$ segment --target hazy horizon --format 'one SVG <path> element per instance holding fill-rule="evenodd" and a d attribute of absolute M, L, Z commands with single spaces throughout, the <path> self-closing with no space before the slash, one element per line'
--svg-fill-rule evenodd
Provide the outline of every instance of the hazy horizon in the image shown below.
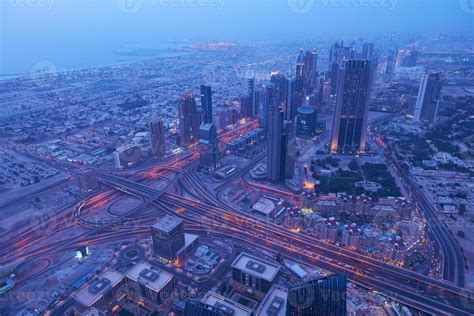
<path fill-rule="evenodd" d="M 311 38 L 321 36 L 344 37 L 396 33 L 428 33 L 444 32 L 460 34 L 472 34 L 474 10 L 470 8 L 469 1 L 449 0 L 421 1 L 405 0 L 215 0 L 105 0 L 100 3 L 93 1 L 63 0 L 0 0 L 2 25 L 0 45 L 0 75 L 27 71 L 38 61 L 53 60 L 59 64 L 75 64 L 80 65 L 107 64 L 108 56 L 125 45 L 143 42 L 157 42 L 173 39 L 191 39 L 197 41 L 227 40 L 241 41 Z M 94 62 L 87 62 L 93 56 Z"/>

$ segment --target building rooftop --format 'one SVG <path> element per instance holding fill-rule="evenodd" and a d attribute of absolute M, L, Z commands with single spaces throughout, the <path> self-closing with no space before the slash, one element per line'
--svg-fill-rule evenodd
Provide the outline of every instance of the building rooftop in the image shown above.
<path fill-rule="evenodd" d="M 185 241 L 184 245 L 181 249 L 177 251 L 177 255 L 180 255 L 181 253 L 185 253 L 191 244 L 193 244 L 199 239 L 199 235 L 198 235 L 187 233 L 184 234 Z"/>
<path fill-rule="evenodd" d="M 183 220 L 177 217 L 173 217 L 168 215 L 164 215 L 159 221 L 152 225 L 153 226 L 151 227 L 164 232 L 170 232 L 181 223 L 183 222 Z"/>
<path fill-rule="evenodd" d="M 280 265 L 265 261 L 259 258 L 246 253 L 241 253 L 232 264 L 232 267 L 236 268 L 250 275 L 272 282 L 278 273 L 281 267 Z"/>
<path fill-rule="evenodd" d="M 275 203 L 267 198 L 262 197 L 254 204 L 252 208 L 253 210 L 261 213 L 267 216 L 271 214 L 271 212 L 273 212 L 275 208 Z"/>
<path fill-rule="evenodd" d="M 266 295 L 259 307 L 256 313 L 256 316 L 286 316 L 286 307 L 288 294 L 287 289 L 276 285 L 274 285 Z"/>
<path fill-rule="evenodd" d="M 201 123 L 200 128 L 202 130 L 209 131 L 213 128 L 214 124 L 212 123 Z"/>
<path fill-rule="evenodd" d="M 125 274 L 127 278 L 134 281 L 155 291 L 159 291 L 167 284 L 172 281 L 173 275 L 167 272 L 162 270 L 155 266 L 142 261 L 138 263 Z"/>
<path fill-rule="evenodd" d="M 308 114 L 313 114 L 315 113 L 315 109 L 313 107 L 307 106 L 302 106 L 300 107 L 299 107 L 297 111 L 298 111 L 299 114 L 305 114 L 310 115 Z"/>
<path fill-rule="evenodd" d="M 122 279 L 123 281 L 124 275 L 118 272 L 111 270 L 107 270 L 95 278 L 82 290 L 75 295 L 75 300 L 79 303 L 86 307 L 92 306 L 96 301 L 102 297 L 102 295 L 119 283 Z"/>
<path fill-rule="evenodd" d="M 204 295 L 201 301 L 202 302 L 208 305 L 213 306 L 226 312 L 233 316 L 250 316 L 252 311 L 248 308 L 229 299 L 214 292 L 210 291 Z"/>

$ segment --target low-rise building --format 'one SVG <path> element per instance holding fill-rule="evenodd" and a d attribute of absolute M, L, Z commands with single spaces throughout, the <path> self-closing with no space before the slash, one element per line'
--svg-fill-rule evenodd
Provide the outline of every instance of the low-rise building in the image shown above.
<path fill-rule="evenodd" d="M 211 291 L 208 291 L 204 296 L 201 301 L 203 303 L 216 308 L 217 309 L 221 310 L 228 315 L 237 316 L 248 316 L 252 315 L 252 310 L 232 300 Z"/>
<path fill-rule="evenodd" d="M 123 288 L 126 282 L 123 274 L 113 270 L 106 270 L 94 279 L 84 288 L 75 295 L 74 298 L 79 304 L 87 308 L 94 307 L 106 312 L 110 310 L 113 306 L 112 302 L 114 297 L 116 297 Z"/>
<path fill-rule="evenodd" d="M 256 312 L 256 316 L 286 316 L 286 307 L 287 303 L 288 293 L 287 289 L 280 286 L 274 285 L 269 291 L 266 295 L 258 308 Z"/>
<path fill-rule="evenodd" d="M 138 263 L 126 273 L 127 285 L 128 289 L 127 292 L 134 298 L 138 300 L 145 299 L 150 303 L 156 305 L 161 305 L 171 294 L 174 290 L 174 279 L 172 274 L 162 270 L 155 266 L 143 261 Z"/>
<path fill-rule="evenodd" d="M 246 253 L 241 253 L 232 264 L 232 278 L 235 283 L 248 291 L 262 293 L 267 293 L 270 289 L 278 275 L 280 271 L 281 266 L 278 264 L 270 262 Z"/>
<path fill-rule="evenodd" d="M 345 225 L 342 231 L 342 245 L 352 250 L 356 250 L 359 246 L 360 240 L 360 230 L 357 225 L 357 224 L 353 223 L 350 225 Z"/>
<path fill-rule="evenodd" d="M 261 214 L 267 217 L 272 217 L 275 212 L 275 205 L 273 201 L 267 198 L 263 197 L 262 197 L 253 205 L 252 209 L 253 211 Z"/>

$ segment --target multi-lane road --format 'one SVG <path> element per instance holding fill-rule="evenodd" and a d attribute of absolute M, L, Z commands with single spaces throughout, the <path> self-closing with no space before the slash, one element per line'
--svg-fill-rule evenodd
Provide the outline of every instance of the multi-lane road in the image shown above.
<path fill-rule="evenodd" d="M 373 143 L 378 146 L 385 159 L 388 164 L 392 164 L 394 170 L 398 175 L 405 187 L 407 191 L 411 193 L 412 198 L 419 206 L 424 213 L 427 219 L 428 228 L 431 235 L 435 241 L 442 255 L 441 257 L 443 264 L 443 279 L 454 283 L 463 288 L 465 282 L 464 275 L 465 264 L 463 255 L 459 245 L 450 231 L 447 227 L 438 217 L 438 213 L 431 203 L 428 201 L 423 192 L 416 183 L 402 162 L 398 161 L 395 155 L 387 149 L 381 141 L 380 136 L 376 134 L 376 130 L 374 127 L 384 123 L 387 118 L 382 118 L 374 121 L 369 129 L 369 133 L 373 138 Z"/>
<path fill-rule="evenodd" d="M 157 201 L 176 208 L 183 208 L 187 210 L 185 219 L 193 223 L 202 223 L 205 233 L 215 233 L 250 243 L 255 247 L 264 246 L 278 251 L 289 258 L 300 261 L 302 257 L 307 261 L 312 262 L 330 271 L 346 273 L 351 281 L 371 289 L 377 290 L 410 306 L 434 314 L 471 315 L 474 311 L 471 298 L 473 294 L 451 283 L 433 279 L 409 270 L 389 265 L 353 252 L 322 242 L 309 236 L 296 233 L 277 225 L 263 221 L 248 214 L 243 214 L 217 206 L 215 201 L 203 202 L 203 199 L 197 200 L 188 199 L 181 196 L 165 193 Z M 152 196 L 154 190 L 132 181 L 115 177 L 107 177 L 106 182 L 110 185 L 120 187 L 127 187 L 136 194 L 141 194 L 145 196 Z"/>
<path fill-rule="evenodd" d="M 197 159 L 199 155 L 196 148 L 190 148 L 186 152 L 163 161 L 161 165 L 143 170 L 139 170 L 142 177 L 133 176 L 127 179 L 117 176 L 103 174 L 99 175 L 104 183 L 121 191 L 141 198 L 143 203 L 111 221 L 90 227 L 83 233 L 59 242 L 47 243 L 48 239 L 45 235 L 37 240 L 33 231 L 21 234 L 13 245 L 6 245 L 2 252 L 6 255 L 10 250 L 13 255 L 25 260 L 34 260 L 52 252 L 70 248 L 82 244 L 98 244 L 123 238 L 139 237 L 147 234 L 147 228 L 138 226 L 131 229 L 121 229 L 120 224 L 136 217 L 139 211 L 151 203 L 155 204 L 170 212 L 181 209 L 176 215 L 185 218 L 188 228 L 197 233 L 220 236 L 234 240 L 236 244 L 280 253 L 284 256 L 293 260 L 321 267 L 329 271 L 346 273 L 352 282 L 381 293 L 414 308 L 433 314 L 469 315 L 474 314 L 473 294 L 453 283 L 433 279 L 415 272 L 380 262 L 357 253 L 322 242 L 312 237 L 291 231 L 285 228 L 241 212 L 226 205 L 216 197 L 217 192 L 212 192 L 193 176 L 183 170 Z M 175 173 L 164 189 L 157 190 L 139 182 L 154 178 L 164 170 Z M 169 192 L 179 182 L 185 183 L 186 187 L 197 195 L 195 200 Z M 81 218 L 78 212 L 56 219 L 60 224 L 55 232 L 71 227 L 61 223 L 71 223 L 71 217 Z M 25 244 L 31 241 L 41 244 L 29 253 L 18 256 L 18 250 L 31 249 Z M 243 129 L 221 136 L 221 140 L 237 136 L 246 131 Z M 237 173 L 233 180 L 243 174 Z"/>

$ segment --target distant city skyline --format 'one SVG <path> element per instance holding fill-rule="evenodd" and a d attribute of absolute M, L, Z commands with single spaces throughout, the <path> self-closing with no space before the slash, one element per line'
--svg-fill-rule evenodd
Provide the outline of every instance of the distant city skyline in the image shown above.
<path fill-rule="evenodd" d="M 474 195 L 474 0 L 0 0 L 0 290 L 0 315 L 128 315 L 225 316 L 474 315 L 474 255 L 473 251 Z"/>
<path fill-rule="evenodd" d="M 130 45 L 140 47 L 152 45 L 163 49 L 162 41 L 188 39 L 196 42 L 217 41 L 221 40 L 236 41 L 286 40 L 327 36 L 338 38 L 357 36 L 374 36 L 380 34 L 451 32 L 466 35 L 472 27 L 472 11 L 462 0 L 434 1 L 383 0 L 375 1 L 375 5 L 364 5 L 364 0 L 304 0 L 251 1 L 225 0 L 196 1 L 188 0 L 107 0 L 99 4 L 75 0 L 67 2 L 63 0 L 33 1 L 28 5 L 19 1 L 3 0 L 0 7 L 1 24 L 0 57 L 0 75 L 27 73 L 39 62 L 51 61 L 58 69 L 65 69 L 112 64 L 124 60 L 139 60 L 147 57 L 116 55 L 118 51 L 127 51 Z M 359 23 L 365 17 L 370 18 L 370 23 Z M 420 14 L 424 15 L 421 23 Z"/>

